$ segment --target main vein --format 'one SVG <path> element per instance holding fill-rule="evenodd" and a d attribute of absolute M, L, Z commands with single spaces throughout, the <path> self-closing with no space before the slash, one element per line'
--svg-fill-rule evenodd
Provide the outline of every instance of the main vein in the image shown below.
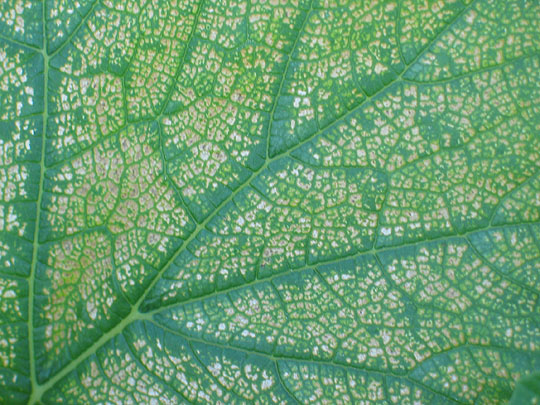
<path fill-rule="evenodd" d="M 46 7 L 44 2 L 42 9 L 43 39 L 41 53 L 43 57 L 44 69 L 43 73 L 44 77 L 44 82 L 43 96 L 44 100 L 43 113 L 42 136 L 41 148 L 40 173 L 38 196 L 36 207 L 35 226 L 33 240 L 33 253 L 30 271 L 29 284 L 28 311 L 28 335 L 29 355 L 30 369 L 31 391 L 30 403 L 34 403 L 38 394 L 38 384 L 36 376 L 36 366 L 34 346 L 34 330 L 33 326 L 34 312 L 35 278 L 38 261 L 39 237 L 39 229 L 43 191 L 43 187 L 45 172 L 45 155 L 46 139 L 48 116 L 48 77 L 49 57 L 47 53 L 46 16 Z"/>

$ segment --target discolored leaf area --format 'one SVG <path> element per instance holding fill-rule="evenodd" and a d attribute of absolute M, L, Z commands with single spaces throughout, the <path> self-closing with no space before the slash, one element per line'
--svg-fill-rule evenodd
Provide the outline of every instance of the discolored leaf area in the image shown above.
<path fill-rule="evenodd" d="M 540 358 L 540 1 L 530 0 L 3 0 L 0 5 L 0 404 L 116 403 L 121 404 L 269 404 L 322 403 L 457 404 L 537 403 Z"/>

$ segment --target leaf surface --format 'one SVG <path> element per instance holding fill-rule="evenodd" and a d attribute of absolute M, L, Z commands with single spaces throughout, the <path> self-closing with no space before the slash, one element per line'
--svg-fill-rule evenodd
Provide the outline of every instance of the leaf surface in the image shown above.
<path fill-rule="evenodd" d="M 0 403 L 502 403 L 533 397 L 534 375 L 540 368 L 540 3 L 528 0 L 450 0 L 249 2 L 212 0 L 33 1 L 5 0 L 0 10 Z"/>

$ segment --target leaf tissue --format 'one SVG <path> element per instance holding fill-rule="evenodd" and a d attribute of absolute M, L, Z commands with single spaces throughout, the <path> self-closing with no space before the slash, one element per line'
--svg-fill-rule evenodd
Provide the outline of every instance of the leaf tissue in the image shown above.
<path fill-rule="evenodd" d="M 540 360 L 540 6 L 539 0 L 4 0 L 0 4 L 0 404 L 455 404 L 538 403 Z"/>

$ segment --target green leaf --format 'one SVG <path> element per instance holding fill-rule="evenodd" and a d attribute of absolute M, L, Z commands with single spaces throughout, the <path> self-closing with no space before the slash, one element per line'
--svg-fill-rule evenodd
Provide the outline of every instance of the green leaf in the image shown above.
<path fill-rule="evenodd" d="M 515 390 L 510 400 L 510 405 L 536 404 L 540 403 L 540 373 L 533 374 L 524 376 L 517 382 Z"/>
<path fill-rule="evenodd" d="M 510 405 L 535 404 L 540 403 L 540 373 L 536 373 L 527 375 L 520 378 L 516 385 L 516 388 L 510 399 Z"/>
<path fill-rule="evenodd" d="M 532 0 L 243 1 L 205 0 L 4 0 L 0 6 L 0 403 L 397 403 L 524 403 L 531 397 L 540 365 L 540 2 Z"/>

